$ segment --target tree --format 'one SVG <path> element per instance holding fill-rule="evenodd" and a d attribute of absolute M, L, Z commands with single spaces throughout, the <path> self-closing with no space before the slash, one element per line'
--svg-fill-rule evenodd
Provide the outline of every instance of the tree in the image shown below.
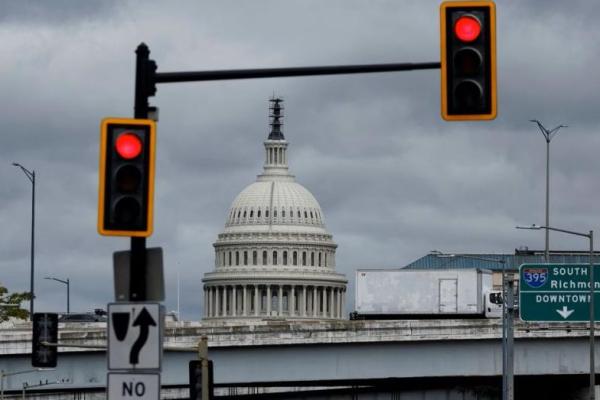
<path fill-rule="evenodd" d="M 0 322 L 5 321 L 12 317 L 19 319 L 29 319 L 29 311 L 20 307 L 23 301 L 27 301 L 31 299 L 31 295 L 29 292 L 9 293 L 7 288 L 1 285 L 0 286 Z"/>

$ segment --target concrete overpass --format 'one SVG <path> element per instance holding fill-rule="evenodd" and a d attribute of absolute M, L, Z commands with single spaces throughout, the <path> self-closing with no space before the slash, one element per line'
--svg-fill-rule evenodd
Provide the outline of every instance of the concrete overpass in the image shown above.
<path fill-rule="evenodd" d="M 209 336 L 209 357 L 214 360 L 215 383 L 222 393 L 238 398 L 244 393 L 285 392 L 282 398 L 292 398 L 297 388 L 313 390 L 302 394 L 303 398 L 329 398 L 346 393 L 363 393 L 364 399 L 387 393 L 391 396 L 379 398 L 422 398 L 448 399 L 487 398 L 497 398 L 502 368 L 501 321 L 494 319 L 459 320 L 333 321 L 329 322 L 277 321 L 262 320 L 252 325 L 230 323 L 205 325 L 185 322 L 167 324 L 165 331 L 165 348 L 161 379 L 165 396 L 185 397 L 188 378 L 187 361 L 196 358 L 196 345 L 201 335 Z M 585 324 L 517 324 L 515 328 L 515 370 L 517 399 L 524 395 L 534 399 L 555 398 L 573 399 L 585 393 L 589 370 L 589 336 Z M 40 380 L 66 380 L 70 382 L 49 386 L 46 390 L 93 394 L 104 391 L 107 370 L 105 350 L 60 348 L 58 369 L 51 371 L 42 371 L 6 377 L 5 389 L 13 393 L 20 392 L 24 382 L 36 383 Z M 0 369 L 9 372 L 30 369 L 31 336 L 29 324 L 24 324 L 0 331 Z M 61 324 L 59 342 L 82 345 L 106 346 L 106 333 L 104 324 Z M 276 396 L 261 394 L 261 398 Z"/>

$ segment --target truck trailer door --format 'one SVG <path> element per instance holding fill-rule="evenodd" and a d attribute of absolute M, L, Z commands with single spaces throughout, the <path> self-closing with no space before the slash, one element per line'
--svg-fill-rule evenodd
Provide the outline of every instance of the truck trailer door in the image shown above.
<path fill-rule="evenodd" d="M 439 311 L 442 313 L 457 313 L 457 279 L 439 279 Z"/>

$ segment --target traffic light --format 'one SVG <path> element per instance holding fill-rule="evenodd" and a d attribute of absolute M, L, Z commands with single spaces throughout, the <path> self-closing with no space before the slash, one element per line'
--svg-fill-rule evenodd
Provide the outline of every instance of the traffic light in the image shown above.
<path fill-rule="evenodd" d="M 155 122 L 147 119 L 133 119 L 107 118 L 102 121 L 101 126 L 99 180 L 98 230 L 101 235 L 147 237 L 152 234 L 153 224 L 153 202 L 155 151 Z"/>
<path fill-rule="evenodd" d="M 208 399 L 202 399 L 202 360 L 191 360 L 189 363 L 189 374 L 190 400 L 213 400 L 213 364 L 212 360 L 207 360 L 208 364 Z"/>
<path fill-rule="evenodd" d="M 450 1 L 441 3 L 440 12 L 441 58 L 441 95 L 442 117 L 446 120 L 490 120 L 495 118 L 497 113 L 495 19 L 495 5 L 493 1 Z"/>
<path fill-rule="evenodd" d="M 57 364 L 57 346 L 45 346 L 40 342 L 57 343 L 58 339 L 58 315 L 54 313 L 34 313 L 33 317 L 32 340 L 32 366 L 40 368 L 55 368 Z"/>

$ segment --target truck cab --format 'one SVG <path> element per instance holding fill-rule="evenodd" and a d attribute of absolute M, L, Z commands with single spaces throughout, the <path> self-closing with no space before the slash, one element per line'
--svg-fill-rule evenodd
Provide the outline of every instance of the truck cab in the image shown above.
<path fill-rule="evenodd" d="M 502 318 L 502 312 L 503 296 L 501 290 L 493 290 L 484 293 L 484 301 L 485 311 L 484 313 L 486 318 Z"/>

